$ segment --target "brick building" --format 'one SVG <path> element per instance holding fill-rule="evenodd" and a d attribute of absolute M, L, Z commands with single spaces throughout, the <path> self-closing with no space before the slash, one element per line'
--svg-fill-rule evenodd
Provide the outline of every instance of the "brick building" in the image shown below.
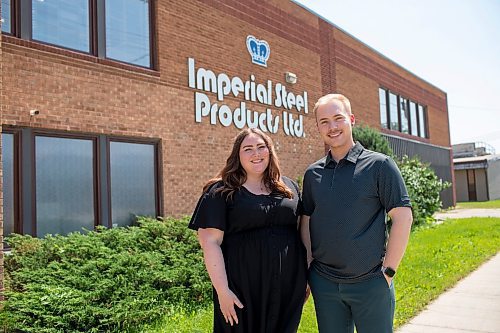
<path fill-rule="evenodd" d="M 380 129 L 391 141 L 397 152 L 425 155 L 445 180 L 452 180 L 449 128 L 446 93 L 408 71 L 334 25 L 293 2 L 282 0 L 256 1 L 210 0 L 138 0 L 125 2 L 101 0 L 2 0 L 2 30 L 0 52 L 1 74 L 2 186 L 1 190 L 3 235 L 15 232 L 42 236 L 47 233 L 65 233 L 102 224 L 109 227 L 131 224 L 133 214 L 177 216 L 191 213 L 203 184 L 221 168 L 230 149 L 229 143 L 242 126 L 257 126 L 269 131 L 278 151 L 284 174 L 292 178 L 300 176 L 308 165 L 324 155 L 324 148 L 317 133 L 312 109 L 316 100 L 325 93 L 338 92 L 350 98 L 357 121 Z M 446 200 L 449 206 L 454 202 L 451 189 Z"/>

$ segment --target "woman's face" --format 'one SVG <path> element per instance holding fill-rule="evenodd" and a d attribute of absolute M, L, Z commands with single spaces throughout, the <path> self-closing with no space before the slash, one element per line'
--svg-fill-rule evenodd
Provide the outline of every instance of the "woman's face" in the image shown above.
<path fill-rule="evenodd" d="M 261 176 L 265 171 L 269 164 L 269 149 L 266 145 L 265 141 L 258 135 L 254 133 L 249 133 L 242 142 L 239 153 L 240 162 L 247 175 Z"/>

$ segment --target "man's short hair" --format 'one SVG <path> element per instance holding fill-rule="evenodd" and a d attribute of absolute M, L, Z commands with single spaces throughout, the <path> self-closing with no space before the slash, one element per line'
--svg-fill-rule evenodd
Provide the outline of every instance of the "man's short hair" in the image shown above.
<path fill-rule="evenodd" d="M 341 94 L 335 94 L 331 93 L 333 94 L 328 94 L 323 96 L 319 98 L 314 107 L 313 111 L 315 115 L 317 110 L 320 105 L 325 104 L 329 101 L 334 100 L 341 102 L 343 106 L 344 111 L 347 112 L 348 115 L 352 114 L 350 102 L 348 98 Z"/>

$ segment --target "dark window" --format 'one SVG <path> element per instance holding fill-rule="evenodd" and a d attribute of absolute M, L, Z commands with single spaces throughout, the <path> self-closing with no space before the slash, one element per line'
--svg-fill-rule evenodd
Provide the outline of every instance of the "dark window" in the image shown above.
<path fill-rule="evenodd" d="M 427 114 L 424 106 L 420 105 L 415 102 L 400 96 L 392 92 L 382 88 L 379 88 L 379 103 L 381 127 L 386 128 L 415 136 L 419 136 L 423 138 L 428 138 L 427 125 Z M 387 95 L 389 100 L 387 106 Z"/>
<path fill-rule="evenodd" d="M 380 104 L 379 102 L 380 108 L 380 119 L 382 128 L 389 128 L 388 124 L 387 115 L 387 101 L 386 90 L 381 88 L 379 88 L 379 98 Z"/>
<path fill-rule="evenodd" d="M 1 3 L 1 16 L 2 32 L 8 33 L 12 33 L 11 14 L 11 0 L 2 0 Z"/>
<path fill-rule="evenodd" d="M 477 201 L 476 184 L 475 174 L 475 170 L 473 169 L 469 169 L 468 168 L 467 173 L 468 191 L 469 201 Z"/>
<path fill-rule="evenodd" d="M 151 44 L 152 46 L 152 7 L 151 0 L 11 0 L 2 0 L 2 18 L 5 22 L 2 26 L 2 30 L 23 39 L 32 40 L 86 53 L 101 58 L 107 58 L 131 64 L 149 68 L 153 67 Z M 12 17 L 17 21 L 12 24 Z"/>
<path fill-rule="evenodd" d="M 93 140 L 36 136 L 35 147 L 36 193 L 36 206 L 37 236 L 43 236 L 47 234 L 66 234 L 73 231 L 80 231 L 84 228 L 91 231 L 95 224 L 94 201 L 95 194 L 94 189 L 94 173 L 93 158 L 94 145 Z"/>
<path fill-rule="evenodd" d="M 400 110 L 401 128 L 401 132 L 409 134 L 409 118 L 408 101 L 407 99 L 400 97 Z"/>
<path fill-rule="evenodd" d="M 418 127 L 417 114 L 416 103 L 410 101 L 410 134 L 416 136 L 418 136 Z"/>
<path fill-rule="evenodd" d="M 106 57 L 146 67 L 150 67 L 150 47 L 149 0 L 130 0 L 126 1 L 120 0 L 106 0 L 105 6 L 106 46 Z"/>
<path fill-rule="evenodd" d="M 6 128 L 2 134 L 3 146 L 3 186 L 4 234 L 8 235 L 15 232 L 37 236 L 43 236 L 47 234 L 66 234 L 70 232 L 80 232 L 84 229 L 92 230 L 96 224 L 108 227 L 131 225 L 137 215 L 160 216 L 157 156 L 158 147 L 157 140 L 118 138 L 110 139 L 104 135 L 92 135 L 51 132 L 29 128 Z"/>
<path fill-rule="evenodd" d="M 390 117 L 389 121 L 390 127 L 391 130 L 395 130 L 399 131 L 398 109 L 397 95 L 393 94 L 394 93 L 389 93 L 389 101 Z"/>
<path fill-rule="evenodd" d="M 111 191 L 111 204 L 112 226 L 123 226 L 130 225 L 134 220 L 135 215 L 155 216 L 156 210 L 155 159 L 155 146 L 151 144 L 146 144 L 119 142 L 112 141 L 110 144 L 110 169 Z"/>
<path fill-rule="evenodd" d="M 2 180 L 3 190 L 3 221 L 4 235 L 8 235 L 15 232 L 15 203 L 14 199 L 15 195 L 15 154 L 14 150 L 15 146 L 14 141 L 14 134 L 8 133 L 2 133 L 2 164 L 3 176 Z"/>
<path fill-rule="evenodd" d="M 90 37 L 89 0 L 46 0 L 42 1 L 36 0 L 32 0 L 32 39 L 85 52 L 90 52 Z"/>
<path fill-rule="evenodd" d="M 424 107 L 422 105 L 418 105 L 418 109 L 419 125 L 419 133 L 420 137 L 426 138 L 427 137 L 426 128 L 426 120 Z"/>

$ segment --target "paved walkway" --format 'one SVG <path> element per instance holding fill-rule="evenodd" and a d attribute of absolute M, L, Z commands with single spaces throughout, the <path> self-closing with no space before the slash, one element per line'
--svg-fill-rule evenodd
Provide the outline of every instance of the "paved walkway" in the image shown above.
<path fill-rule="evenodd" d="M 453 288 L 441 295 L 422 312 L 408 323 L 396 332 L 401 333 L 452 333 L 479 332 L 500 333 L 500 252 L 467 277 L 461 281 Z"/>
<path fill-rule="evenodd" d="M 441 295 L 424 310 L 407 324 L 399 329 L 396 333 L 467 333 L 500 333 L 500 252 L 498 254 L 478 268 L 467 277 L 462 280 L 454 287 Z M 500 217 L 500 209 L 461 209 L 435 215 L 439 219 L 452 218 L 462 218 L 474 216 L 489 216 Z"/>
<path fill-rule="evenodd" d="M 434 214 L 435 219 L 443 220 L 447 218 L 457 218 L 480 217 L 500 217 L 500 209 L 456 209 Z"/>

